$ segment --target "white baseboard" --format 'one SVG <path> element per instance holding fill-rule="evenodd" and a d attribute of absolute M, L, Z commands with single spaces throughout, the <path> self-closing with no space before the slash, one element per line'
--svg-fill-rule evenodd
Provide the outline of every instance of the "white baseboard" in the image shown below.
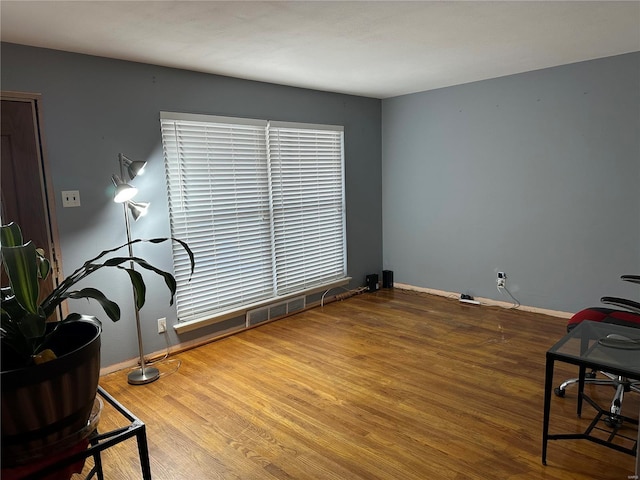
<path fill-rule="evenodd" d="M 426 293 L 451 298 L 459 298 L 460 294 L 455 292 L 451 292 L 416 286 L 399 283 L 394 283 L 395 288 Z M 537 313 L 563 318 L 571 318 L 573 313 L 540 308 L 522 305 L 516 307 L 520 310 Z M 504 308 L 513 308 L 513 303 L 509 302 L 500 301 L 492 299 L 480 297 L 475 297 L 475 300 L 480 302 L 481 305 L 496 306 Z"/>
<path fill-rule="evenodd" d="M 207 344 L 233 334 L 244 329 L 244 327 L 241 328 L 235 328 L 207 335 L 191 341 L 183 342 L 170 346 L 168 352 L 168 356 Z M 139 357 L 138 357 L 105 367 L 100 370 L 100 376 L 106 375 L 124 369 L 133 369 L 139 365 Z M 152 362 L 156 359 L 163 358 L 167 353 L 167 349 L 150 353 L 145 353 L 145 360 Z"/>

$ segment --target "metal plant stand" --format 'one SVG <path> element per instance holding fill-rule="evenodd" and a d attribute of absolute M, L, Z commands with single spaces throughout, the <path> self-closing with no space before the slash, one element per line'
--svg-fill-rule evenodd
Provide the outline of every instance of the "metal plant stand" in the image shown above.
<path fill-rule="evenodd" d="M 145 424 L 99 386 L 97 393 L 131 423 L 130 424 L 101 434 L 97 429 L 88 437 L 90 446 L 84 450 L 64 457 L 35 471 L 28 474 L 23 480 L 36 480 L 58 471 L 62 468 L 89 457 L 94 457 L 94 465 L 84 479 L 88 480 L 96 476 L 98 480 L 104 480 L 102 465 L 101 452 L 132 437 L 136 437 L 143 480 L 151 480 L 151 473 Z"/>

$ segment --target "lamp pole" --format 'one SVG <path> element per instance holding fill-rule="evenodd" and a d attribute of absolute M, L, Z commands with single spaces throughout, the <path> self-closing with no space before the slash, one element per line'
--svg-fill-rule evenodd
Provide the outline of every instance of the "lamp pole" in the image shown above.
<path fill-rule="evenodd" d="M 129 373 L 128 378 L 128 383 L 135 385 L 140 385 L 152 382 L 159 378 L 160 374 L 158 369 L 151 366 L 147 366 L 144 357 L 140 317 L 139 310 L 137 306 L 136 289 L 132 287 L 134 302 L 134 308 L 137 332 L 140 368 L 138 368 Z M 131 233 L 129 215 L 127 211 L 129 204 L 129 201 L 122 202 L 124 215 L 129 257 L 133 257 L 133 250 L 131 242 Z M 124 161 L 125 157 L 120 153 L 118 157 L 120 168 L 120 178 L 124 178 Z M 134 271 L 134 262 L 130 259 L 130 268 Z"/>

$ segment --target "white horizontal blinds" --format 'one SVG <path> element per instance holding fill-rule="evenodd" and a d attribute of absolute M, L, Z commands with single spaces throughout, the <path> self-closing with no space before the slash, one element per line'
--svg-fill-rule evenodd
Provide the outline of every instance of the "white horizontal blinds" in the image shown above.
<path fill-rule="evenodd" d="M 346 276 L 346 259 L 343 175 L 343 127 L 304 126 L 273 122 L 269 126 L 269 158 L 271 175 L 275 262 L 277 289 L 279 295 L 301 290 Z"/>
<path fill-rule="evenodd" d="M 346 277 L 346 244 L 344 212 L 343 134 L 342 127 L 282 123 L 243 119 L 161 112 L 161 122 L 172 235 L 188 242 L 196 257 L 196 270 L 189 283 L 189 259 L 180 248 L 173 250 L 174 267 L 178 286 L 176 297 L 178 316 L 181 321 L 195 320 L 278 296 L 305 290 Z"/>
<path fill-rule="evenodd" d="M 176 299 L 179 320 L 185 321 L 204 317 L 208 314 L 261 300 L 273 296 L 273 280 L 266 150 L 265 122 L 230 118 L 173 114 L 162 112 L 161 123 L 168 191 L 172 235 L 187 242 L 193 251 L 196 259 L 196 269 L 189 283 L 189 259 L 180 247 L 173 250 L 173 258 L 178 288 Z"/>

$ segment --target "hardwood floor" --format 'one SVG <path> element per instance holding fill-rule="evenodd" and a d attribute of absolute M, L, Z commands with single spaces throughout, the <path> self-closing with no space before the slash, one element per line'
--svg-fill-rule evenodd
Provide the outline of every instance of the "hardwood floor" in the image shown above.
<path fill-rule="evenodd" d="M 547 467 L 540 464 L 545 351 L 565 333 L 566 320 L 516 310 L 462 305 L 456 300 L 396 289 L 364 294 L 283 319 L 174 356 L 158 366 L 164 377 L 146 386 L 128 386 L 125 371 L 102 377 L 101 385 L 147 424 L 153 479 L 264 479 L 361 480 L 384 479 L 420 480 L 437 479 L 626 479 L 633 475 L 634 457 L 582 440 L 550 441 Z M 135 440 L 128 440 L 103 454 L 106 480 L 141 478 Z M 551 433 L 579 431 L 588 420 L 575 419 L 575 392 L 569 390 L 565 398 L 552 399 Z M 634 394 L 625 397 L 624 413 L 636 417 L 640 404 Z M 614 393 L 609 387 L 593 387 L 591 394 L 605 405 Z M 575 374 L 575 368 L 560 363 L 556 369 L 556 383 Z M 105 408 L 100 426 L 103 431 L 115 425 L 116 416 Z M 632 438 L 636 428 L 626 427 Z"/>

